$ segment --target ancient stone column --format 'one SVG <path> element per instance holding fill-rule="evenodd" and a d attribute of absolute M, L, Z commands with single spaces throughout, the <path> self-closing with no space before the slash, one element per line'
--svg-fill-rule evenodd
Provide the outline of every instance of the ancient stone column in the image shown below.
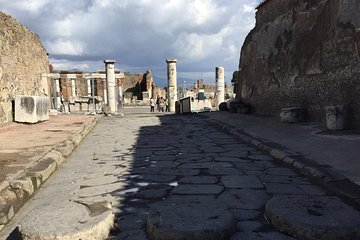
<path fill-rule="evenodd" d="M 115 114 L 117 110 L 116 107 L 116 98 L 115 79 L 115 73 L 114 66 L 115 60 L 105 60 L 104 63 L 105 63 L 106 71 L 106 75 L 107 95 L 107 99 L 108 105 L 110 108 L 110 112 L 111 114 Z"/>
<path fill-rule="evenodd" d="M 75 80 L 73 77 L 71 80 L 71 87 L 72 93 L 72 97 L 75 97 L 76 95 L 76 85 Z"/>
<path fill-rule="evenodd" d="M 178 100 L 177 95 L 177 75 L 176 64 L 177 60 L 175 59 L 169 59 L 165 61 L 167 62 L 167 67 L 168 87 L 168 93 L 169 107 L 169 111 L 171 112 L 175 112 L 175 102 Z"/>
<path fill-rule="evenodd" d="M 103 87 L 103 101 L 106 106 L 108 104 L 107 91 L 107 86 L 106 79 L 102 79 Z"/>
<path fill-rule="evenodd" d="M 216 67 L 216 91 L 215 95 L 216 109 L 219 110 L 219 104 L 223 102 L 224 102 L 224 97 L 225 93 L 224 88 L 224 68 L 222 67 Z"/>
<path fill-rule="evenodd" d="M 61 99 L 60 84 L 60 79 L 55 79 L 55 87 L 56 97 L 55 102 L 56 100 L 55 106 L 56 110 L 60 110 L 61 106 Z"/>
<path fill-rule="evenodd" d="M 90 93 L 92 93 L 91 89 L 92 89 L 91 83 L 91 79 L 87 79 L 87 95 L 89 96 L 93 95 Z"/>

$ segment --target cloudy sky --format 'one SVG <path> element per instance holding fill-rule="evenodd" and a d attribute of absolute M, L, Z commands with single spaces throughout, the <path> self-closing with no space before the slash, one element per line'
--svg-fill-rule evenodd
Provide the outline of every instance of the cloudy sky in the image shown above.
<path fill-rule="evenodd" d="M 213 83 L 215 79 L 215 66 L 221 66 L 225 67 L 227 83 L 231 80 L 233 71 L 237 70 L 239 61 L 240 49 L 245 37 L 255 24 L 255 8 L 260 0 L 0 0 L 0 10 L 13 16 L 30 29 L 38 34 L 49 55 L 50 63 L 58 70 L 64 70 L 77 69 L 85 71 L 94 71 L 104 69 L 103 59 L 116 59 L 115 67 L 125 72 L 144 72 L 151 68 L 155 81 L 158 86 L 166 86 L 166 58 L 177 58 L 178 82 L 192 83 L 198 79 L 203 79 L 208 83 Z"/>

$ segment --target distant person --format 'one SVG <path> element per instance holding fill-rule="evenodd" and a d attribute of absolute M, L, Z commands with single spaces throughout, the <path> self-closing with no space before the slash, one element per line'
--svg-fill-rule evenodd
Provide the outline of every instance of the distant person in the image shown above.
<path fill-rule="evenodd" d="M 165 112 L 169 112 L 169 103 L 168 99 L 165 99 Z"/>
<path fill-rule="evenodd" d="M 69 101 L 65 98 L 64 97 L 62 93 L 61 96 L 61 111 L 66 114 L 70 114 L 70 108 Z"/>
<path fill-rule="evenodd" d="M 117 109 L 118 111 L 122 111 L 123 105 L 123 98 L 120 92 L 117 96 Z M 97 103 L 97 101 L 94 102 Z"/>
<path fill-rule="evenodd" d="M 158 95 L 157 97 L 156 104 L 158 112 L 160 112 L 160 105 L 159 107 L 160 96 Z"/>
<path fill-rule="evenodd" d="M 160 97 L 159 102 L 159 110 L 160 112 L 164 112 L 164 108 L 165 102 L 163 98 L 164 97 Z"/>
<path fill-rule="evenodd" d="M 150 100 L 150 111 L 153 112 L 154 112 L 155 106 L 155 101 L 152 97 Z"/>

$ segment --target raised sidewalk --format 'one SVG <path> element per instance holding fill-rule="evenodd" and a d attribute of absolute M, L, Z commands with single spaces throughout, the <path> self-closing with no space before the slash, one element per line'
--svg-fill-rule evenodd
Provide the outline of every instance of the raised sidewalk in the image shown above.
<path fill-rule="evenodd" d="M 250 115 L 226 112 L 206 112 L 198 115 L 206 118 L 214 125 L 221 128 L 241 140 L 259 148 L 267 152 L 276 160 L 280 161 L 304 175 L 312 179 L 329 190 L 346 200 L 360 207 L 360 132 L 354 130 L 332 131 L 326 130 L 324 126 L 314 123 L 291 124 L 287 123 L 282 123 L 279 118 L 273 117 L 267 117 L 250 114 Z"/>
<path fill-rule="evenodd" d="M 91 130 L 96 124 L 98 117 L 89 115 L 59 115 L 55 116 L 50 116 L 50 120 L 35 124 L 25 124 L 11 123 L 0 129 L 0 230 L 11 220 L 14 215 L 21 207 L 39 188 L 72 152 L 81 141 Z"/>

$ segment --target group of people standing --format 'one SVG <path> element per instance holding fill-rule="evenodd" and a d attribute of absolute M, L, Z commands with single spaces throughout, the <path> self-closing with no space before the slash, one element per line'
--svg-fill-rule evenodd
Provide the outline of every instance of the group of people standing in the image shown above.
<path fill-rule="evenodd" d="M 169 103 L 168 99 L 158 96 L 157 97 L 156 102 L 152 97 L 150 100 L 150 104 L 151 110 L 149 111 L 154 112 L 155 110 L 155 106 L 156 104 L 157 111 L 160 112 L 168 112 L 169 110 Z"/>

